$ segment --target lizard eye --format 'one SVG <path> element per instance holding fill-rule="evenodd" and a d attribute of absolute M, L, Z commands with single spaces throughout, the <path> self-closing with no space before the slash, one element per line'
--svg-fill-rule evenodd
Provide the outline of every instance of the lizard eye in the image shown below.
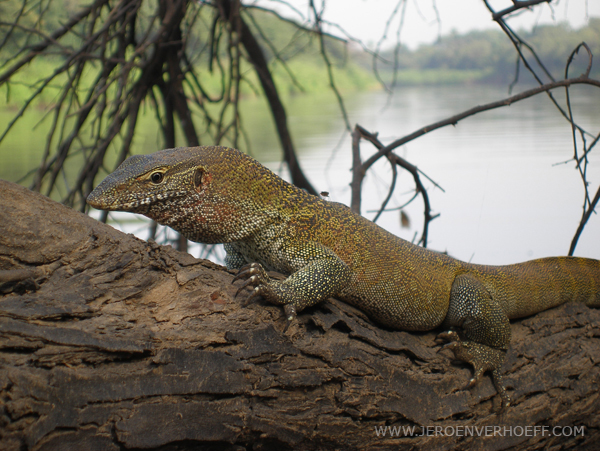
<path fill-rule="evenodd" d="M 164 178 L 164 174 L 161 172 L 155 172 L 151 174 L 150 179 L 154 184 L 159 184 L 162 182 Z"/>

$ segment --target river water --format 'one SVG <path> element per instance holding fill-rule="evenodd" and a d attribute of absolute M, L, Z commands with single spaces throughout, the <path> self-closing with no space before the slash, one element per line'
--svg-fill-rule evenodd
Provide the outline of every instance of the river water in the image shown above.
<path fill-rule="evenodd" d="M 566 255 L 582 212 L 584 188 L 573 161 L 567 161 L 573 156 L 573 140 L 570 126 L 544 94 L 499 109 L 483 113 L 424 136 L 400 148 L 397 152 L 433 179 L 444 191 L 427 182 L 433 211 L 440 214 L 430 225 L 429 247 L 463 260 L 488 264 L 504 264 L 553 255 Z M 473 107 L 508 97 L 506 88 L 485 86 L 451 87 L 404 88 L 390 97 L 382 92 L 360 94 L 348 100 L 348 111 L 351 124 L 358 123 L 372 132 L 378 132 L 381 141 L 387 143 L 423 127 Z M 332 200 L 349 203 L 351 143 L 349 136 L 340 143 L 343 124 L 339 121 L 327 131 L 305 136 L 300 141 L 304 166 L 317 188 L 330 191 Z M 574 115 L 579 124 L 596 136 L 600 131 L 600 90 L 584 87 L 571 90 Z M 402 229 L 398 211 L 386 213 L 377 223 L 409 241 L 422 234 L 422 203 L 418 199 L 404 209 L 410 220 L 410 227 Z M 391 177 L 390 167 L 383 164 L 365 182 L 362 214 L 371 218 L 385 196 Z M 576 249 L 576 255 L 600 259 L 600 217 L 596 213 L 589 221 Z M 600 148 L 590 153 L 588 172 L 592 197 L 600 184 Z M 391 205 L 402 205 L 414 194 L 410 175 L 402 174 Z M 323 115 L 330 115 L 334 104 L 324 108 L 315 106 L 316 117 L 301 118 L 306 122 L 324 121 Z M 364 141 L 360 148 L 365 160 L 375 149 Z M 564 90 L 554 92 L 556 98 L 564 104 Z M 337 147 L 335 158 L 331 158 L 332 149 Z M 304 123 L 303 130 L 312 128 Z"/>
<path fill-rule="evenodd" d="M 397 153 L 415 165 L 442 187 L 444 192 L 427 181 L 433 213 L 440 215 L 431 223 L 428 246 L 466 261 L 489 264 L 507 264 L 540 257 L 566 254 L 582 213 L 584 187 L 572 161 L 573 145 L 570 125 L 557 111 L 544 94 L 499 109 L 479 114 L 448 127 L 434 131 L 398 149 Z M 480 86 L 403 87 L 390 96 L 383 92 L 369 92 L 346 96 L 346 107 L 351 125 L 358 123 L 371 132 L 378 132 L 380 140 L 385 144 L 423 127 L 476 106 L 509 97 L 506 87 Z M 289 120 L 302 167 L 317 190 L 330 192 L 330 199 L 348 204 L 350 200 L 351 141 L 333 97 L 296 96 L 287 100 Z M 252 141 L 251 153 L 269 167 L 281 173 L 280 152 L 268 111 L 262 101 L 246 102 L 245 124 Z M 600 133 L 600 88 L 576 87 L 571 90 L 575 117 L 579 124 L 594 135 Z M 391 179 L 390 166 L 382 163 L 364 181 L 362 214 L 372 219 L 386 193 Z M 403 210 L 410 220 L 409 227 L 402 227 L 397 209 L 384 214 L 377 223 L 396 234 L 411 241 L 420 236 L 423 221 L 422 201 L 418 198 Z M 576 250 L 576 255 L 600 259 L 600 217 L 596 213 L 588 223 Z M 389 207 L 403 205 L 414 194 L 410 174 L 400 172 L 398 185 Z M 589 156 L 588 175 L 592 197 L 600 184 L 600 149 L 595 149 Z M 158 150 L 155 129 L 136 139 L 139 149 L 150 151 Z M 19 172 L 9 168 L 10 160 L 0 170 L 0 178 L 16 178 Z M 364 160 L 375 150 L 364 141 L 360 146 Z M 13 166 L 27 166 L 23 161 L 11 153 Z M 553 92 L 564 105 L 564 90 Z"/>

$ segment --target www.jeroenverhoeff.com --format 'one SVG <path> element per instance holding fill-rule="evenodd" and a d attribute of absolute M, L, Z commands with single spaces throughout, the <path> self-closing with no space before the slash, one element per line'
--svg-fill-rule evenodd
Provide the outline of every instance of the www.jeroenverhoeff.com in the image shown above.
<path fill-rule="evenodd" d="M 540 437 L 563 436 L 585 436 L 584 426 L 548 426 L 544 425 L 526 426 L 501 426 L 497 425 L 491 426 L 428 426 L 422 427 L 414 426 L 375 426 L 375 432 L 378 437 L 405 437 L 434 436 L 475 437 Z"/>

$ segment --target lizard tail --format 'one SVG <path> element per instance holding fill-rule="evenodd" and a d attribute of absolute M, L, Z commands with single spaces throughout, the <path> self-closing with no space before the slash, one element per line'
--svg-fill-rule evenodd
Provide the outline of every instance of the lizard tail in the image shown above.
<path fill-rule="evenodd" d="M 569 302 L 580 302 L 592 307 L 600 307 L 600 260 L 570 257 L 549 257 L 512 265 L 496 267 L 488 267 L 484 279 L 493 279 L 493 285 L 501 287 L 495 297 L 500 300 L 507 315 L 511 319 L 528 316 L 553 307 Z"/>
<path fill-rule="evenodd" d="M 573 300 L 582 302 L 591 307 L 600 308 L 600 260 L 583 258 L 563 257 L 566 261 L 567 265 L 571 269 L 572 273 L 571 277 L 574 279 L 576 287 L 576 299 Z"/>

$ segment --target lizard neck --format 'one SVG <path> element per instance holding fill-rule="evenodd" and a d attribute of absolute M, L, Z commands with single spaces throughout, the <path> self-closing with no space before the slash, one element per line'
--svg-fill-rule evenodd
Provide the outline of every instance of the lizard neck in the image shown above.
<path fill-rule="evenodd" d="M 185 236 L 192 241 L 210 244 L 225 243 L 247 240 L 251 236 L 275 222 L 280 215 L 276 209 L 263 208 L 259 209 L 242 199 L 235 203 L 230 199 L 208 199 L 193 193 L 167 201 L 150 205 L 145 215 L 163 225 L 169 226 Z"/>

